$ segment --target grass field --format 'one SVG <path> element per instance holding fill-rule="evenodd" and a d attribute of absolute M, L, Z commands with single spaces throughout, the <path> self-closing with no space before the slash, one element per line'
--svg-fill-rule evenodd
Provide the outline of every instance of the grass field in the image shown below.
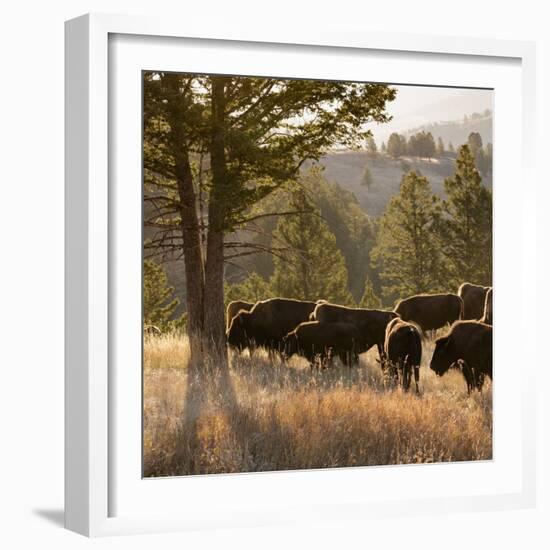
<path fill-rule="evenodd" d="M 337 365 L 330 369 L 312 370 L 304 360 L 295 357 L 287 364 L 270 360 L 264 351 L 257 352 L 253 355 L 230 353 L 229 379 L 221 377 L 214 365 L 205 365 L 198 375 L 188 369 L 188 343 L 180 337 L 165 335 L 145 338 L 144 347 L 144 471 L 145 477 L 218 473 L 477 460 L 492 459 L 492 394 L 490 382 L 486 382 L 483 392 L 468 396 L 462 375 L 454 370 L 440 379 L 427 367 L 433 351 L 433 341 L 425 342 L 420 377 L 420 395 L 386 388 L 374 348 L 360 358 L 360 366 L 352 369 Z"/>

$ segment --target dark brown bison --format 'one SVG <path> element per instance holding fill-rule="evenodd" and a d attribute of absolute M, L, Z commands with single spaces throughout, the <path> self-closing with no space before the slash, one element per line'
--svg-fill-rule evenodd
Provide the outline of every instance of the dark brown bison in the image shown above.
<path fill-rule="evenodd" d="M 467 385 L 468 393 L 474 388 L 481 390 L 486 375 L 492 379 L 492 326 L 478 321 L 459 321 L 452 326 L 447 336 L 437 339 L 433 356 L 429 367 L 440 376 L 444 374 L 452 367 L 461 369 Z"/>
<path fill-rule="evenodd" d="M 487 292 L 485 302 L 484 310 L 484 314 L 482 320 L 485 323 L 491 325 L 493 324 L 493 289 L 491 286 Z"/>
<path fill-rule="evenodd" d="M 250 311 L 255 304 L 250 302 L 237 300 L 236 301 L 232 301 L 228 304 L 226 312 L 226 324 L 228 330 L 232 320 L 235 316 L 241 310 Z"/>
<path fill-rule="evenodd" d="M 419 373 L 422 355 L 422 338 L 419 330 L 414 324 L 404 321 L 400 318 L 396 318 L 389 323 L 386 330 L 385 343 L 384 349 L 385 355 L 383 366 L 388 368 L 394 379 L 401 377 L 402 386 L 405 391 L 409 389 L 413 371 L 415 380 L 416 392 L 419 393 Z"/>
<path fill-rule="evenodd" d="M 463 303 L 461 298 L 454 294 L 424 294 L 413 296 L 402 300 L 397 304 L 394 310 L 403 320 L 412 322 L 416 324 L 424 331 L 435 330 L 462 318 L 463 310 Z"/>
<path fill-rule="evenodd" d="M 490 287 L 486 287 L 469 283 L 463 283 L 458 290 L 458 295 L 462 298 L 464 305 L 464 311 L 462 319 L 467 320 L 479 320 L 483 317 L 486 295 Z"/>
<path fill-rule="evenodd" d="M 301 323 L 308 320 L 310 315 L 316 306 L 315 302 L 278 298 L 274 298 L 255 303 L 250 311 L 240 310 L 232 320 L 227 333 L 228 344 L 241 350 L 247 347 L 252 350 L 256 347 L 264 347 L 271 351 L 281 352 L 283 337 L 293 330 Z"/>
<path fill-rule="evenodd" d="M 330 362 L 333 357 L 339 357 L 345 365 L 351 366 L 357 360 L 357 344 L 360 338 L 360 334 L 355 325 L 343 322 L 327 323 L 316 321 L 302 322 L 295 330 L 284 336 L 284 351 L 286 358 L 296 354 L 304 357 L 313 365 L 319 361 L 322 366 Z"/>
<path fill-rule="evenodd" d="M 381 360 L 383 358 L 385 334 L 386 328 L 389 322 L 398 316 L 396 313 L 389 311 L 354 308 L 327 303 L 321 303 L 315 308 L 313 316 L 315 320 L 325 323 L 331 323 L 340 322 L 353 324 L 359 331 L 361 335 L 361 339 L 358 346 L 359 353 L 365 352 L 374 345 L 378 345 L 377 346 Z"/>

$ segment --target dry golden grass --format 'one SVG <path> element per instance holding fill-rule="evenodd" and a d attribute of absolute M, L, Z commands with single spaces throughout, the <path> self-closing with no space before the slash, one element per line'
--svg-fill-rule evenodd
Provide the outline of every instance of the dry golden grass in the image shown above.
<path fill-rule="evenodd" d="M 258 352 L 253 356 L 230 353 L 230 380 L 220 380 L 213 368 L 203 377 L 201 399 L 187 404 L 188 348 L 184 339 L 172 336 L 146 337 L 144 348 L 144 476 L 154 476 L 238 472 L 492 459 L 492 393 L 490 383 L 486 383 L 483 392 L 468 396 L 461 374 L 453 371 L 440 379 L 427 368 L 434 348 L 432 342 L 425 343 L 421 373 L 421 394 L 386 388 L 374 350 L 362 356 L 360 367 L 351 369 L 339 365 L 320 371 L 311 370 L 303 360 L 294 358 L 286 365 L 277 360 L 271 361 L 265 352 Z"/>

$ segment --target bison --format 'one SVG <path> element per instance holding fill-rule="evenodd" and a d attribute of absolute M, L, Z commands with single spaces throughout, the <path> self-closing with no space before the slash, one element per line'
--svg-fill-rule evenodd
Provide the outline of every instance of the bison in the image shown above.
<path fill-rule="evenodd" d="M 283 337 L 293 330 L 301 323 L 308 320 L 310 315 L 316 306 L 315 302 L 278 298 L 274 298 L 258 302 L 248 311 L 241 310 L 232 320 L 226 334 L 228 344 L 241 350 L 247 347 L 252 350 L 256 347 L 265 347 L 271 352 L 281 352 Z"/>
<path fill-rule="evenodd" d="M 451 328 L 447 336 L 437 339 L 433 356 L 431 360 L 430 367 L 437 375 L 441 376 L 447 372 L 451 367 L 460 368 L 466 381 L 468 393 L 474 388 L 481 390 L 486 375 L 492 379 L 492 326 L 481 322 L 480 321 L 457 321 Z"/>
<path fill-rule="evenodd" d="M 326 323 L 315 321 L 308 321 L 302 323 L 294 330 L 284 337 L 284 353 L 287 358 L 297 354 L 304 357 L 313 365 L 319 360 L 321 365 L 325 365 L 335 356 L 339 357 L 344 364 L 350 366 L 357 360 L 358 351 L 357 346 L 361 335 L 354 324 L 342 322 Z"/>
<path fill-rule="evenodd" d="M 377 345 L 380 358 L 382 361 L 384 350 L 384 344 L 386 327 L 390 321 L 398 316 L 396 313 L 389 311 L 354 308 L 327 303 L 321 303 L 316 306 L 313 314 L 313 318 L 318 321 L 325 323 L 333 323 L 338 322 L 351 323 L 359 330 L 361 337 L 358 347 L 360 354 L 369 350 L 373 345 Z"/>
<path fill-rule="evenodd" d="M 461 298 L 454 294 L 424 294 L 413 296 L 399 301 L 394 310 L 404 321 L 409 321 L 414 323 L 420 327 L 422 331 L 436 330 L 461 319 L 463 314 L 463 302 Z"/>
<path fill-rule="evenodd" d="M 255 304 L 247 301 L 235 300 L 237 301 L 231 301 L 228 305 L 226 311 L 226 319 L 227 329 L 229 329 L 232 320 L 237 314 L 241 310 L 250 311 Z"/>
<path fill-rule="evenodd" d="M 385 343 L 384 347 L 385 359 L 383 364 L 388 366 L 395 379 L 401 374 L 402 385 L 404 390 L 409 390 L 413 369 L 416 389 L 419 394 L 419 373 L 422 355 L 422 338 L 419 330 L 414 324 L 404 321 L 399 318 L 395 318 L 389 323 L 386 329 Z"/>
<path fill-rule="evenodd" d="M 493 290 L 491 286 L 486 295 L 484 310 L 484 314 L 482 320 L 485 323 L 491 325 L 493 324 Z"/>
<path fill-rule="evenodd" d="M 464 311 L 462 319 L 467 320 L 479 320 L 483 317 L 486 295 L 490 287 L 486 287 L 469 283 L 463 283 L 458 290 L 458 295 L 462 298 L 464 305 Z"/>

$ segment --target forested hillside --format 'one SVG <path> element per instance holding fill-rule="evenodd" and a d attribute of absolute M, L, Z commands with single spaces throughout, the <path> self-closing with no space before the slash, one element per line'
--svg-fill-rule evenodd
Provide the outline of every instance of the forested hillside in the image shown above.
<path fill-rule="evenodd" d="M 380 271 L 373 265 L 370 255 L 375 242 L 375 229 L 379 218 L 384 212 L 391 198 L 399 193 L 403 176 L 412 171 L 422 175 L 428 180 L 434 195 L 442 199 L 446 197 L 444 181 L 454 174 L 456 157 L 455 152 L 447 152 L 439 157 L 428 159 L 406 156 L 395 159 L 385 154 L 378 153 L 374 155 L 366 151 L 333 152 L 323 157 L 318 163 L 304 163 L 302 183 L 310 207 L 315 208 L 326 224 L 327 230 L 335 236 L 336 253 L 341 254 L 346 268 L 347 288 L 356 304 L 360 302 L 367 282 L 374 285 L 375 295 L 381 294 Z M 250 299 L 257 300 L 272 290 L 267 283 L 274 273 L 274 265 L 281 254 L 281 243 L 274 242 L 274 236 L 280 216 L 263 216 L 269 213 L 286 211 L 293 194 L 287 189 L 282 189 L 265 198 L 253 211 L 261 218 L 252 226 L 227 236 L 227 241 L 245 241 L 253 244 L 254 249 L 247 249 L 247 253 L 227 261 L 225 278 L 226 282 L 226 301 L 247 295 Z M 173 296 L 180 301 L 171 316 L 176 318 L 183 314 L 185 299 L 185 283 L 183 259 L 169 259 L 163 263 L 169 286 L 173 287 Z M 492 185 L 492 173 L 488 172 L 483 179 L 484 186 L 490 189 Z M 369 171 L 369 181 L 365 182 L 365 170 Z M 286 243 L 288 249 L 297 243 Z M 146 230 L 146 237 L 152 234 L 151 230 Z M 247 287 L 240 286 L 245 280 Z"/>
<path fill-rule="evenodd" d="M 488 110 L 482 113 L 473 113 L 469 115 L 465 115 L 462 120 L 442 121 L 424 125 L 410 130 L 404 133 L 407 137 L 415 133 L 422 131 L 429 132 L 433 135 L 435 140 L 441 138 L 447 147 L 449 143 L 454 144 L 455 149 L 459 144 L 467 142 L 470 133 L 478 133 L 481 137 L 484 143 L 492 142 L 493 130 L 492 132 L 493 121 L 492 112 Z"/>
<path fill-rule="evenodd" d="M 382 214 L 389 200 L 394 194 L 398 193 L 402 175 L 409 170 L 414 170 L 420 172 L 428 178 L 436 195 L 443 196 L 444 192 L 443 185 L 444 179 L 452 175 L 454 168 L 455 155 L 449 152 L 442 158 L 424 159 L 406 156 L 398 159 L 394 159 L 386 155 L 378 155 L 373 157 L 363 150 L 358 152 L 343 152 L 333 153 L 322 158 L 320 163 L 324 168 L 324 176 L 328 181 L 335 182 L 342 188 L 349 192 L 353 193 L 362 209 L 372 217 L 377 217 Z M 363 179 L 366 165 L 371 173 L 371 182 L 368 186 L 364 184 Z M 491 181 L 487 177 L 486 182 L 490 187 Z"/>

